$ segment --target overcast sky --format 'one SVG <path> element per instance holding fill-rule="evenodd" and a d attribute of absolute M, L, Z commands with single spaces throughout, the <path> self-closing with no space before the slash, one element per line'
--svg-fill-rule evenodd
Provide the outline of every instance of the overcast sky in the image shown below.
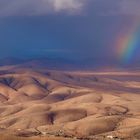
<path fill-rule="evenodd" d="M 88 6 L 90 5 L 95 13 L 100 15 L 101 14 L 109 15 L 116 14 L 127 14 L 138 15 L 140 14 L 140 10 L 139 5 L 140 7 L 140 1 L 138 0 L 0 0 L 0 15 L 3 16 L 15 16 L 20 15 L 18 16 L 24 15 L 28 16 L 35 15 L 47 15 L 51 13 L 62 12 L 62 11 L 66 13 L 76 14 L 80 12 L 86 8 L 90 8 Z"/>
<path fill-rule="evenodd" d="M 96 62 L 106 60 L 106 62 L 112 61 L 115 62 L 117 58 L 116 58 L 114 50 L 114 43 L 119 34 L 126 34 L 129 29 L 133 27 L 135 20 L 139 21 L 140 11 L 140 0 L 0 0 L 0 45 L 1 51 L 0 53 L 1 57 L 7 57 L 11 56 L 18 57 L 34 57 L 38 56 L 59 57 L 79 59 L 90 59 Z M 139 61 L 139 47 L 133 59 L 134 60 Z"/>

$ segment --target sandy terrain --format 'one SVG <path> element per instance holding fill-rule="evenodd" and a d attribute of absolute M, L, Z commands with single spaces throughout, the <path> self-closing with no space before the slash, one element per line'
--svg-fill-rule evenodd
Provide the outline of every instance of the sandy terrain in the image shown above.
<path fill-rule="evenodd" d="M 140 72 L 129 71 L 129 72 L 122 71 L 106 72 L 66 72 L 43 69 L 35 70 L 19 68 L 15 69 L 12 67 L 2 67 L 0 70 L 0 136 L 2 140 L 17 140 L 52 140 L 75 139 L 92 140 L 126 139 L 131 140 L 135 139 L 139 140 L 140 138 Z"/>

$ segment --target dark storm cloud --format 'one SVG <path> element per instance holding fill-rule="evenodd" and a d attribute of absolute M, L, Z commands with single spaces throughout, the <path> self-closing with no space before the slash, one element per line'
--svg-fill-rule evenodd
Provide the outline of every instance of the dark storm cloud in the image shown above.
<path fill-rule="evenodd" d="M 49 13 L 56 12 L 64 11 L 70 13 L 74 13 L 81 12 L 79 11 L 83 8 L 85 0 L 0 0 L 0 15 L 3 16 L 7 16 L 28 15 L 26 16 L 35 15 L 48 15 Z"/>
<path fill-rule="evenodd" d="M 90 6 L 90 12 L 92 12 L 92 14 L 109 16 L 112 15 L 140 15 L 140 7 L 139 9 L 140 4 L 140 0 L 88 0 L 88 2 Z"/>
<path fill-rule="evenodd" d="M 70 13 L 75 14 L 79 13 L 84 9 L 86 8 L 93 12 L 95 12 L 91 14 L 104 15 L 108 15 L 123 14 L 140 15 L 140 10 L 139 5 L 140 7 L 140 1 L 138 0 L 0 0 L 0 15 L 3 16 L 11 16 L 24 15 L 28 16 L 35 15 L 47 15 L 51 13 L 54 13 L 63 11 L 67 13 Z M 91 9 L 88 8 L 91 7 Z"/>
<path fill-rule="evenodd" d="M 117 39 L 118 35 L 121 34 L 126 33 L 129 28 L 132 28 L 133 22 L 135 15 L 140 15 L 140 7 L 139 9 L 140 1 L 138 0 L 74 0 L 0 0 L 0 50 L 1 48 L 0 56 L 14 56 L 21 57 L 26 55 L 30 57 L 37 56 L 49 56 L 56 57 L 58 56 L 66 58 L 82 59 L 86 59 L 87 61 L 92 60 L 96 63 L 108 62 L 110 61 L 115 62 L 116 58 L 114 50 L 115 45 L 114 43 Z"/>

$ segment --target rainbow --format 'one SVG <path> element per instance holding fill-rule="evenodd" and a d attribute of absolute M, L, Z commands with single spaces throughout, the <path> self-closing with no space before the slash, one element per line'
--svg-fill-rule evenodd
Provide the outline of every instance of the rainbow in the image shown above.
<path fill-rule="evenodd" d="M 137 23 L 133 24 L 134 25 L 130 28 L 129 29 L 127 32 L 128 33 L 123 33 L 118 35 L 116 44 L 115 50 L 117 54 L 118 59 L 121 63 L 125 64 L 131 62 L 133 58 L 138 47 L 140 47 L 140 22 L 135 22 Z"/>

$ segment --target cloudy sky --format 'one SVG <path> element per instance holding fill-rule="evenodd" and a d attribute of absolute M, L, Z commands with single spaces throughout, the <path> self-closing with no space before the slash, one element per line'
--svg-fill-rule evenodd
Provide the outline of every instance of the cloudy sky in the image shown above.
<path fill-rule="evenodd" d="M 139 24 L 140 10 L 140 0 L 0 0 L 0 46 L 1 50 L 0 53 L 1 57 L 8 57 L 12 56 L 17 57 L 59 57 L 80 60 L 92 60 L 97 63 L 115 63 L 122 60 L 116 55 L 117 48 L 115 48 L 118 37 L 119 36 L 123 35 L 124 38 L 128 38 L 126 34 L 134 34 L 133 32 L 129 33 L 129 29 L 135 30 L 135 24 Z M 137 47 L 136 53 L 132 57 L 130 62 L 137 61 L 140 59 L 139 54 L 139 47 Z"/>
<path fill-rule="evenodd" d="M 89 6 L 93 8 L 92 9 L 95 14 L 102 15 L 107 15 L 126 14 L 139 15 L 140 13 L 140 7 L 139 9 L 140 1 L 138 0 L 94 0 L 0 0 L 0 15 L 3 16 L 21 16 L 25 15 L 26 16 L 47 15 L 53 13 L 63 12 L 68 14 L 80 14 L 78 13 L 83 11 L 81 10 L 88 9 L 89 9 Z"/>

